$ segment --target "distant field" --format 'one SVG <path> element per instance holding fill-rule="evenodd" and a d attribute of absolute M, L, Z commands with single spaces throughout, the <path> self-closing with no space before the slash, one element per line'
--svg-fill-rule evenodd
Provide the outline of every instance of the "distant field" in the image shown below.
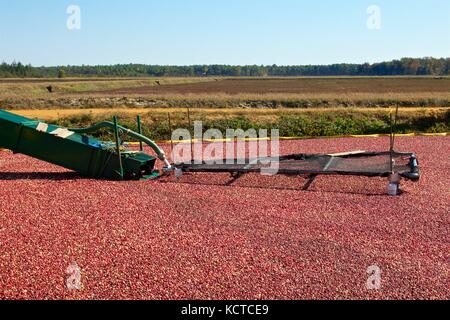
<path fill-rule="evenodd" d="M 70 94 L 83 95 L 97 91 L 120 90 L 171 84 L 182 84 L 200 82 L 210 80 L 203 78 L 166 78 L 162 79 L 150 78 L 70 78 L 66 79 L 0 79 L 0 98 L 51 98 L 56 95 L 57 96 Z M 50 94 L 46 88 L 51 85 L 54 92 Z"/>
<path fill-rule="evenodd" d="M 400 106 L 398 132 L 450 132 L 450 78 L 412 77 L 372 78 L 368 77 L 348 78 L 330 78 L 149 78 L 119 79 L 115 78 L 73 79 L 64 79 L 60 81 L 54 79 L 0 80 L 0 108 L 12 110 L 28 117 L 50 121 L 68 127 L 84 127 L 99 121 L 110 120 L 113 115 L 118 115 L 122 124 L 135 129 L 135 118 L 137 114 L 142 115 L 146 135 L 156 139 L 166 139 L 170 136 L 167 121 L 167 113 L 171 113 L 174 126 L 186 126 L 186 108 L 191 108 L 192 120 L 202 120 L 206 128 L 218 128 L 222 130 L 229 128 L 278 128 L 283 136 L 317 136 L 353 134 L 386 133 L 390 131 L 389 112 L 392 107 Z M 48 93 L 46 85 L 52 85 L 54 93 Z"/>
<path fill-rule="evenodd" d="M 105 94 L 153 94 L 157 95 L 168 94 L 228 94 L 232 95 L 241 94 L 340 94 L 367 93 L 425 93 L 438 93 L 442 92 L 450 94 L 450 78 L 400 78 L 395 78 L 281 78 L 241 79 L 237 78 L 231 79 L 216 79 L 212 81 L 191 83 L 174 84 L 170 84 L 159 86 L 147 86 L 128 88 L 122 88 L 95 92 Z"/>
<path fill-rule="evenodd" d="M 82 78 L 60 79 L 0 79 L 0 98 L 13 94 L 24 96 L 41 93 L 48 96 L 46 86 L 51 85 L 54 90 L 54 95 L 68 94 L 99 95 L 151 95 L 155 96 L 196 95 L 285 95 L 346 95 L 371 94 L 447 94 L 450 98 L 450 77 L 402 77 L 382 78 L 372 77 L 340 78 L 330 77 L 316 78 L 311 78 L 124 78 Z"/>
<path fill-rule="evenodd" d="M 65 109 L 96 108 L 175 108 L 179 107 L 202 108 L 297 108 L 350 107 L 389 107 L 393 105 L 404 107 L 450 107 L 450 77 L 346 77 L 342 78 L 330 77 L 314 78 L 102 78 L 44 79 L 0 79 L 0 108 L 9 109 Z M 52 86 L 53 92 L 49 93 L 45 87 Z"/>

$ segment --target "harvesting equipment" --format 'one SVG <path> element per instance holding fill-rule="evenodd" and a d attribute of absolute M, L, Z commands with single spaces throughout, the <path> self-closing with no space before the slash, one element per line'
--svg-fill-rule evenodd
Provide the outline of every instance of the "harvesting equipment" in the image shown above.
<path fill-rule="evenodd" d="M 200 159 L 192 159 L 191 161 L 174 164 L 175 176 L 179 177 L 185 172 L 230 173 L 232 178 L 229 183 L 230 184 L 243 175 L 249 173 L 261 173 L 271 175 L 303 176 L 307 179 L 302 189 L 307 190 L 319 175 L 336 175 L 378 177 L 385 177 L 389 178 L 388 189 L 388 195 L 399 195 L 401 178 L 417 182 L 420 178 L 420 171 L 417 156 L 413 153 L 398 152 L 394 150 L 395 140 L 395 129 L 397 122 L 399 108 L 397 106 L 395 114 L 395 122 L 391 111 L 390 119 L 391 127 L 389 151 L 379 152 L 354 151 L 335 154 L 294 154 L 281 156 L 238 159 L 223 159 L 204 161 Z"/>
<path fill-rule="evenodd" d="M 229 172 L 234 180 L 247 173 L 264 172 L 275 163 L 276 171 L 267 174 L 275 174 L 304 176 L 308 179 L 302 189 L 307 190 L 318 175 L 350 175 L 374 177 L 389 177 L 388 193 L 392 195 L 397 195 L 401 178 L 416 181 L 420 178 L 418 161 L 415 153 L 402 153 L 394 151 L 395 135 L 391 131 L 391 149 L 385 152 L 367 152 L 361 151 L 336 154 L 295 154 L 277 157 L 270 157 L 247 159 L 226 159 L 219 161 L 204 161 L 199 159 L 188 162 L 171 164 L 157 144 L 142 134 L 140 116 L 137 117 L 138 133 L 118 125 L 116 116 L 112 122 L 102 122 L 86 129 L 68 129 L 36 120 L 32 120 L 15 114 L 0 110 L 0 148 L 4 148 L 64 167 L 89 177 L 116 180 L 135 180 L 157 178 L 161 173 L 154 169 L 157 158 L 164 162 L 163 172 L 175 171 L 175 176 L 179 177 L 185 172 Z M 114 132 L 115 142 L 101 142 L 88 134 L 107 128 Z M 140 151 L 131 151 L 123 148 L 121 134 L 140 141 Z M 143 153 L 144 142 L 156 153 L 156 157 Z"/>
<path fill-rule="evenodd" d="M 157 144 L 140 133 L 129 130 L 117 124 L 117 118 L 112 122 L 102 122 L 92 127 L 84 129 L 68 129 L 36 120 L 32 120 L 0 109 L 0 148 L 10 149 L 14 152 L 23 154 L 76 171 L 83 175 L 94 178 L 104 178 L 114 180 L 132 180 L 147 179 L 156 177 L 160 174 L 154 168 L 156 157 L 144 153 L 142 143 L 146 144 L 154 150 L 158 158 L 165 163 L 165 169 L 172 168 L 164 153 Z M 123 150 L 120 138 L 121 133 L 136 139 L 141 143 L 140 151 L 131 151 Z M 115 137 L 115 142 L 102 142 L 88 135 L 86 135 L 104 128 L 112 129 Z M 138 117 L 138 127 L 140 128 L 140 118 Z"/>
<path fill-rule="evenodd" d="M 401 177 L 413 181 L 419 180 L 420 176 L 418 162 L 415 154 L 411 153 L 389 152 L 370 152 L 358 151 L 338 154 L 295 154 L 276 157 L 266 157 L 247 159 L 234 159 L 231 163 L 230 159 L 224 159 L 216 162 L 206 161 L 194 161 L 186 163 L 175 164 L 175 170 L 182 172 L 206 172 L 211 173 L 226 172 L 232 175 L 233 181 L 248 173 L 262 173 L 270 175 L 305 176 L 307 180 L 302 189 L 307 190 L 315 179 L 320 175 L 340 175 L 355 176 L 378 177 L 386 177 L 390 179 L 390 184 L 395 187 L 397 193 Z"/>

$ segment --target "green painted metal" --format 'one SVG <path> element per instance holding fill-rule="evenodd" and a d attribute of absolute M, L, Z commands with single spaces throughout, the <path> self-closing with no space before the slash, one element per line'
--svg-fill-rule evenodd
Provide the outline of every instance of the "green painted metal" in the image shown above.
<path fill-rule="evenodd" d="M 137 122 L 138 132 L 141 136 L 142 135 L 142 131 L 141 118 L 138 114 L 137 116 Z M 140 151 L 143 151 L 143 142 L 141 141 L 139 141 L 140 149 Z"/>
<path fill-rule="evenodd" d="M 155 142 L 144 136 L 119 125 L 117 125 L 118 129 L 129 136 L 143 142 L 153 149 L 158 156 L 159 160 L 165 161 L 166 158 L 164 153 Z M 86 134 L 90 133 L 95 132 L 103 128 L 109 128 L 114 130 L 114 123 L 105 121 L 106 122 L 101 122 L 96 124 L 91 127 L 79 129 L 80 128 L 71 128 L 70 130 L 77 133 L 82 134 Z"/>
<path fill-rule="evenodd" d="M 24 154 L 78 172 L 83 175 L 94 178 L 104 178 L 114 180 L 133 180 L 153 178 L 159 175 L 154 169 L 156 157 L 137 151 L 121 151 L 120 144 L 104 143 L 84 133 L 94 132 L 96 128 L 106 127 L 117 130 L 116 142 L 119 142 L 118 132 L 121 131 L 149 145 L 165 163 L 167 168 L 168 163 L 162 150 L 151 140 L 139 134 L 109 122 L 100 124 L 88 129 L 67 129 L 40 121 L 32 120 L 0 109 L 0 147 L 11 150 L 16 153 Z"/>
<path fill-rule="evenodd" d="M 123 180 L 124 176 L 124 174 L 122 160 L 120 146 L 121 148 L 121 143 L 119 139 L 119 132 L 118 125 L 118 121 L 116 116 L 113 117 L 114 129 L 114 133 L 116 148 L 116 150 L 119 162 L 119 171 L 120 179 Z"/>

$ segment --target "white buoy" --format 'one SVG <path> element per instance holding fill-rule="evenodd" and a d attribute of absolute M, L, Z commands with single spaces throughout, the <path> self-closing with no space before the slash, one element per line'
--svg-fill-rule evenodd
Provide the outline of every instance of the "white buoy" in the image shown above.
<path fill-rule="evenodd" d="M 397 196 L 398 194 L 398 184 L 393 182 L 390 182 L 388 185 L 388 195 L 391 196 Z"/>
<path fill-rule="evenodd" d="M 389 176 L 389 182 L 387 190 L 389 196 L 397 196 L 399 193 L 399 189 L 401 178 L 399 174 L 397 173 L 395 173 Z"/>

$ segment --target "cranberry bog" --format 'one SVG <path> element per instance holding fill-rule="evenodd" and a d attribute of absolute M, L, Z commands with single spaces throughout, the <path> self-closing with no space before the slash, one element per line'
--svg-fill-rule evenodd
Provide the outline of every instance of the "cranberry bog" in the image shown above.
<path fill-rule="evenodd" d="M 450 298 L 449 173 L 450 137 L 397 137 L 397 150 L 415 151 L 420 161 L 422 177 L 418 183 L 403 182 L 403 195 L 389 198 L 386 194 L 386 179 L 361 177 L 319 176 L 308 191 L 301 191 L 300 179 L 282 176 L 268 177 L 257 174 L 247 175 L 228 186 L 229 175 L 208 173 L 186 174 L 179 180 L 171 176 L 154 181 L 131 181 L 118 182 L 88 179 L 65 169 L 21 155 L 15 155 L 6 151 L 0 151 L 0 299 L 446 299 Z M 326 139 L 281 141 L 281 154 L 336 152 L 352 150 L 384 151 L 390 138 L 337 138 Z M 79 267 L 80 287 L 74 291 L 67 288 L 68 269 L 73 263 Z M 367 285 L 374 266 L 380 270 L 380 286 L 374 288 Z M 171 146 L 163 145 L 167 153 Z"/>
<path fill-rule="evenodd" d="M 365 77 L 361 78 L 329 77 L 322 77 L 314 78 L 309 77 L 305 78 L 218 78 L 207 81 L 199 81 L 187 83 L 171 83 L 160 85 L 156 85 L 98 91 L 93 92 L 111 95 L 116 94 L 122 95 L 137 94 L 203 94 L 207 93 L 218 94 L 279 94 L 324 94 L 328 93 L 341 94 L 347 94 L 357 92 L 363 92 L 380 94 L 393 92 L 398 93 L 430 92 L 439 93 L 439 92 L 448 93 L 450 84 L 450 80 L 446 78 L 439 79 L 431 78 L 415 78 L 401 77 L 387 78 Z"/>

